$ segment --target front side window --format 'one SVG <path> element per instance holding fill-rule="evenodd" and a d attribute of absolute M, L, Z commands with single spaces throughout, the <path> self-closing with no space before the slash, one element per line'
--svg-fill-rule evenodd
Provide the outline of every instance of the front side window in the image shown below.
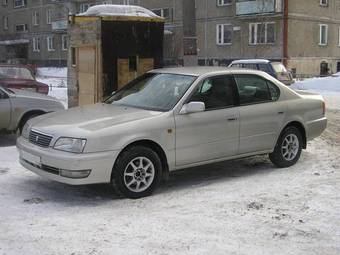
<path fill-rule="evenodd" d="M 229 24 L 218 24 L 216 28 L 216 40 L 217 45 L 228 45 L 232 43 L 232 26 Z"/>
<path fill-rule="evenodd" d="M 173 108 L 182 97 L 187 90 L 196 79 L 196 76 L 174 74 L 158 73 L 148 73 L 132 81 L 104 102 L 109 104 L 123 106 L 159 111 L 165 112 Z"/>
<path fill-rule="evenodd" d="M 219 109 L 229 107 L 236 105 L 235 94 L 235 83 L 232 75 L 225 76 L 220 76 L 209 78 L 203 81 L 198 87 L 196 91 L 192 96 L 188 102 L 196 101 L 205 103 L 206 110 Z"/>
<path fill-rule="evenodd" d="M 246 74 L 244 75 L 235 75 L 235 77 L 239 94 L 240 101 L 240 105 L 244 105 L 253 104 L 270 101 L 277 100 L 279 96 L 279 89 L 275 85 L 271 83 L 259 76 L 255 75 L 250 75 Z"/>

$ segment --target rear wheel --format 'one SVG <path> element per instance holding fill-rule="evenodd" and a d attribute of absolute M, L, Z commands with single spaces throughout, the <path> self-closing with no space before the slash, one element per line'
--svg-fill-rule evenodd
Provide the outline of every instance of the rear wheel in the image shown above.
<path fill-rule="evenodd" d="M 299 129 L 293 126 L 288 126 L 290 127 L 285 128 L 281 134 L 274 149 L 273 153 L 269 154 L 270 159 L 273 164 L 280 168 L 289 167 L 295 164 L 299 159 L 301 154 L 302 148 L 302 137 L 301 133 Z"/>
<path fill-rule="evenodd" d="M 118 158 L 113 169 L 112 176 L 112 184 L 117 193 L 126 197 L 135 199 L 150 195 L 158 185 L 161 178 L 162 166 L 159 156 L 150 148 L 142 146 L 133 146 L 122 153 Z"/>

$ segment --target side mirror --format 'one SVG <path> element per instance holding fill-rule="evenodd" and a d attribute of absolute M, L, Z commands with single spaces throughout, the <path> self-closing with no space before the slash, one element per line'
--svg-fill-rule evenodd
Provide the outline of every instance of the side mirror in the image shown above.
<path fill-rule="evenodd" d="M 182 110 L 181 108 L 180 114 L 187 114 L 192 113 L 201 112 L 205 111 L 205 104 L 202 102 L 190 102 L 187 104 L 183 105 Z"/>

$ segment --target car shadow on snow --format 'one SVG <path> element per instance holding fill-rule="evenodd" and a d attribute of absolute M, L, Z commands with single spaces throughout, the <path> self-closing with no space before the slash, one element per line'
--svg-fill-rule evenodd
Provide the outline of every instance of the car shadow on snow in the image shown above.
<path fill-rule="evenodd" d="M 219 182 L 225 182 L 233 178 L 239 178 L 261 174 L 267 174 L 272 171 L 275 171 L 275 167 L 270 163 L 267 156 L 258 156 L 254 157 L 236 160 L 213 164 L 182 170 L 171 173 L 168 181 L 161 184 L 155 193 L 159 195 L 171 192 L 176 192 L 176 190 L 197 188 Z M 36 176 L 33 178 L 25 179 L 24 184 L 31 193 L 26 195 L 24 202 L 29 203 L 41 203 L 45 202 L 60 203 L 70 206 L 94 206 L 120 199 L 118 195 L 114 193 L 111 185 L 106 184 L 75 186 L 68 185 L 51 181 Z"/>
<path fill-rule="evenodd" d="M 16 135 L 14 134 L 0 134 L 0 147 L 14 146 L 16 143 Z"/>

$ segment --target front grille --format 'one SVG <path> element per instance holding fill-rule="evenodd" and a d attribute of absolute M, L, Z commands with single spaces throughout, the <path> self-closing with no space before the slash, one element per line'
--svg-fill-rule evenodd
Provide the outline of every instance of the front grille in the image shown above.
<path fill-rule="evenodd" d="M 49 147 L 50 144 L 53 137 L 48 135 L 43 134 L 35 131 L 31 130 L 29 134 L 29 139 L 30 143 L 31 143 L 35 144 L 41 147 Z"/>

